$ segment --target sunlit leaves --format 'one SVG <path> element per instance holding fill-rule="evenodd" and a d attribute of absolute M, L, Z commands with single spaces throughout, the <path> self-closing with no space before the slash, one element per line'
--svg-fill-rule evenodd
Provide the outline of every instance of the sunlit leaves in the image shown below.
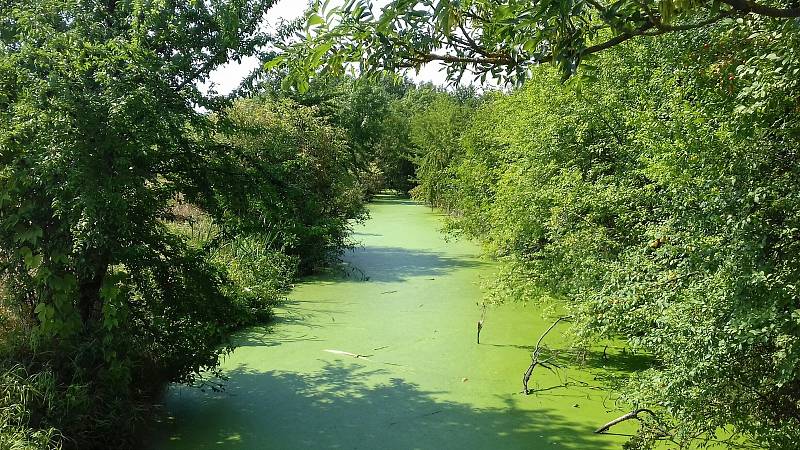
<path fill-rule="evenodd" d="M 560 0 L 497 2 L 486 0 L 463 1 L 395 0 L 378 10 L 365 0 L 351 0 L 340 9 L 315 6 L 307 16 L 309 35 L 284 49 L 291 61 L 314 55 L 323 42 L 332 43 L 324 52 L 324 56 L 307 64 L 289 63 L 290 81 L 296 84 L 320 72 L 343 72 L 344 67 L 355 66 L 363 74 L 377 71 L 416 70 L 429 61 L 444 62 L 450 81 L 457 81 L 466 73 L 483 80 L 489 77 L 508 83 L 517 83 L 526 78 L 531 68 L 542 63 L 554 63 L 566 78 L 575 74 L 585 57 L 639 36 L 653 36 L 705 27 L 723 18 L 747 12 L 727 3 L 684 0 L 661 0 L 604 2 L 592 0 Z"/>

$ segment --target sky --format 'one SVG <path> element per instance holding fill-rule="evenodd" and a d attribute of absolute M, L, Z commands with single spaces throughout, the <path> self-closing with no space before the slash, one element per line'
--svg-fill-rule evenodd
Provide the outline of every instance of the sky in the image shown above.
<path fill-rule="evenodd" d="M 233 62 L 224 65 L 210 74 L 209 81 L 200 85 L 207 90 L 213 82 L 215 90 L 220 94 L 228 94 L 237 88 L 242 80 L 260 63 L 257 58 L 251 57 L 243 59 L 241 64 Z M 301 16 L 307 6 L 307 0 L 280 0 L 267 13 L 267 29 L 273 29 L 282 19 L 292 20 Z M 431 63 L 423 67 L 419 74 L 409 73 L 410 78 L 418 82 L 431 82 L 437 85 L 445 84 L 445 73 L 439 71 L 439 64 Z M 382 2 L 375 3 L 378 7 Z"/>

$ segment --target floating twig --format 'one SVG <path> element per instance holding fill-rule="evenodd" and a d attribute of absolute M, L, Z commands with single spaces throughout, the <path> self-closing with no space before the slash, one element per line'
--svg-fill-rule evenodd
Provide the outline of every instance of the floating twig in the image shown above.
<path fill-rule="evenodd" d="M 442 410 L 437 410 L 432 412 L 423 414 L 398 421 L 389 423 L 389 427 L 397 424 L 402 421 L 409 420 L 417 419 L 426 417 L 438 414 L 444 411 Z"/>
<path fill-rule="evenodd" d="M 339 350 L 333 350 L 327 349 L 323 351 L 330 353 L 339 355 L 350 356 L 358 359 L 362 359 L 369 360 L 368 357 L 373 355 L 362 355 L 350 352 L 343 351 Z"/>

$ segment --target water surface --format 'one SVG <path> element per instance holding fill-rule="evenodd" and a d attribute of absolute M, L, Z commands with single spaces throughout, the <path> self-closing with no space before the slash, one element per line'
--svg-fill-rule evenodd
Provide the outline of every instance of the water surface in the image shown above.
<path fill-rule="evenodd" d="M 480 346 L 475 343 L 476 320 L 480 317 L 481 283 L 493 274 L 493 264 L 479 258 L 479 247 L 467 241 L 447 241 L 439 231 L 441 218 L 431 209 L 411 201 L 379 197 L 371 206 L 371 219 L 354 233 L 363 245 L 344 256 L 351 269 L 348 276 L 328 276 L 304 280 L 292 293 L 290 302 L 278 310 L 279 319 L 268 328 L 251 330 L 237 337 L 239 346 L 222 365 L 229 378 L 225 392 L 205 392 L 180 386 L 171 386 L 164 401 L 166 413 L 155 437 L 155 449 L 288 449 L 311 448 L 360 449 L 457 449 L 620 448 L 625 436 L 594 435 L 591 430 L 621 414 L 611 395 L 600 387 L 599 379 L 630 362 L 618 355 L 602 360 L 608 370 L 597 367 L 570 367 L 556 374 L 537 369 L 530 385 L 538 391 L 530 396 L 521 394 L 521 377 L 530 360 L 530 348 L 550 323 L 536 307 L 514 304 L 488 309 Z M 551 345 L 558 345 L 558 333 L 548 338 Z M 565 376 L 572 380 L 569 387 L 560 387 Z M 623 426 L 615 431 L 631 431 Z M 588 361 L 599 361 L 597 354 Z"/>

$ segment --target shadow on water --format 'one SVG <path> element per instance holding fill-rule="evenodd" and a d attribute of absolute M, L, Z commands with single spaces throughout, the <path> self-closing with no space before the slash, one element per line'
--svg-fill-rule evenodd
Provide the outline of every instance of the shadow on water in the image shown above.
<path fill-rule="evenodd" d="M 613 346 L 585 348 L 561 345 L 554 347 L 544 346 L 539 361 L 549 361 L 551 369 L 547 369 L 539 364 L 535 370 L 531 379 L 532 392 L 548 395 L 557 396 L 561 394 L 561 390 L 569 391 L 572 387 L 578 386 L 604 392 L 612 392 L 614 387 L 619 387 L 622 380 L 627 380 L 631 373 L 640 372 L 650 367 L 655 363 L 651 355 L 631 352 L 626 346 Z M 555 379 L 548 379 L 548 384 L 539 384 L 537 375 L 547 370 L 556 375 Z M 592 381 L 574 378 L 572 374 L 581 372 L 592 375 Z M 516 348 L 524 349 L 531 353 L 535 346 L 528 346 L 510 345 Z M 508 347 L 508 344 L 486 344 L 491 346 Z"/>
<path fill-rule="evenodd" d="M 381 234 L 374 233 L 360 232 L 352 232 L 351 235 L 354 236 L 363 236 L 378 237 L 382 237 L 385 235 Z"/>
<path fill-rule="evenodd" d="M 421 203 L 413 200 L 390 195 L 375 196 L 369 203 L 371 204 L 384 205 L 388 204 L 395 205 L 402 205 L 425 206 Z"/>
<path fill-rule="evenodd" d="M 650 355 L 642 353 L 634 353 L 625 347 L 609 347 L 604 351 L 597 348 L 592 349 L 586 353 L 586 363 L 589 367 L 598 368 L 612 368 L 616 371 L 623 373 L 629 373 L 641 371 L 653 365 L 655 362 L 654 358 Z"/>
<path fill-rule="evenodd" d="M 345 265 L 355 274 L 360 275 L 364 281 L 391 282 L 400 282 L 415 277 L 433 277 L 442 276 L 457 269 L 470 268 L 476 268 L 486 264 L 470 257 L 449 256 L 444 253 L 432 251 L 406 249 L 408 248 L 371 246 L 357 249 L 347 256 Z"/>
<path fill-rule="evenodd" d="M 576 347 L 546 347 L 542 354 L 545 360 L 550 357 L 560 366 L 578 369 L 589 369 L 625 374 L 645 370 L 654 364 L 653 356 L 643 353 L 633 353 L 627 347 L 614 345 L 606 347 L 596 346 L 590 348 Z M 529 346 L 527 350 L 532 351 L 535 347 Z"/>
<path fill-rule="evenodd" d="M 311 302 L 296 300 L 288 300 L 280 305 L 280 313 L 275 315 L 268 325 L 252 327 L 233 336 L 232 343 L 237 347 L 273 347 L 283 344 L 307 341 L 324 341 L 314 333 L 328 324 L 324 321 L 317 320 L 319 316 L 329 317 L 349 312 L 345 305 L 337 303 L 335 307 L 326 307 L 317 302 Z"/>
<path fill-rule="evenodd" d="M 436 399 L 444 392 L 426 392 L 416 385 L 397 378 L 390 378 L 382 368 L 372 368 L 356 363 L 338 361 L 325 364 L 320 370 L 310 373 L 282 372 L 255 372 L 242 367 L 231 371 L 227 390 L 209 399 L 191 401 L 179 411 L 180 420 L 192 423 L 192 435 L 187 437 L 174 432 L 169 439 L 176 444 L 188 444 L 187 448 L 255 449 L 262 448 L 372 448 L 395 449 L 426 448 L 540 448 L 552 446 L 555 442 L 571 448 L 588 448 L 597 444 L 592 439 L 591 424 L 576 423 L 569 418 L 546 409 L 534 411 L 518 409 L 514 398 L 507 398 L 504 407 L 476 409 L 467 404 Z M 237 397 L 235 409 L 225 397 Z"/>
<path fill-rule="evenodd" d="M 276 333 L 269 327 L 259 327 L 243 332 L 237 334 L 232 340 L 235 347 L 273 347 L 284 344 L 311 341 L 317 342 L 322 341 L 319 337 L 309 332 L 287 334 L 286 332 Z"/>

